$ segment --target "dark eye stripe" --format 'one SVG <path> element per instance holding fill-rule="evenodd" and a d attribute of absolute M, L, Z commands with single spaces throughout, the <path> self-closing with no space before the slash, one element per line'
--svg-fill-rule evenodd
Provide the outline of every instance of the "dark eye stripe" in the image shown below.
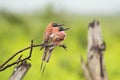
<path fill-rule="evenodd" d="M 53 23 L 52 26 L 54 27 L 58 27 L 58 24 L 57 23 Z"/>

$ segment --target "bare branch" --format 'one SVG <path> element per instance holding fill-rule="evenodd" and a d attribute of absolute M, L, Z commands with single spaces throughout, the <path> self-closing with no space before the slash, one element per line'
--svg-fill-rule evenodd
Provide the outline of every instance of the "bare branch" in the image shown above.
<path fill-rule="evenodd" d="M 30 60 L 30 58 L 32 54 L 33 47 L 37 47 L 42 45 L 33 45 L 33 39 L 31 42 L 31 46 L 23 49 L 17 52 L 4 63 L 0 66 L 0 71 L 2 71 L 16 64 L 20 64 L 18 63 L 22 62 L 26 60 Z M 26 50 L 27 50 L 30 49 L 30 51 L 29 56 L 23 59 L 21 59 L 22 55 L 20 56 L 18 60 L 10 64 L 6 65 L 9 61 L 13 59 L 16 55 Z"/>
<path fill-rule="evenodd" d="M 65 44 L 62 44 L 58 46 L 61 47 L 66 50 L 67 50 L 67 46 Z"/>
<path fill-rule="evenodd" d="M 31 66 L 31 64 L 28 64 L 26 61 L 28 58 L 29 60 L 32 54 L 33 47 L 32 47 L 33 45 L 33 41 L 31 41 L 31 46 L 29 56 L 21 60 L 20 60 L 22 56 L 20 56 L 17 62 L 19 64 L 20 61 L 22 63 L 16 67 L 15 68 L 13 73 L 11 77 L 10 76 L 10 80 L 22 80 L 22 79 L 25 75 L 28 70 Z M 6 67 L 7 69 L 7 66 Z"/>
<path fill-rule="evenodd" d="M 11 57 L 2 64 L 0 66 L 0 72 L 16 64 L 20 64 L 18 63 L 22 62 L 26 60 L 30 60 L 30 58 L 32 54 L 33 47 L 39 47 L 44 45 L 42 44 L 33 44 L 33 40 L 31 40 L 31 46 L 25 48 L 20 50 L 12 55 Z M 23 59 L 20 58 L 22 58 L 22 54 L 18 59 L 18 60 L 10 64 L 7 63 L 9 62 L 15 57 L 19 54 L 23 52 L 24 51 L 28 50 L 29 48 L 30 50 L 29 56 Z M 59 47 L 63 47 L 65 50 L 67 46 L 65 46 L 65 44 L 62 46 Z"/>

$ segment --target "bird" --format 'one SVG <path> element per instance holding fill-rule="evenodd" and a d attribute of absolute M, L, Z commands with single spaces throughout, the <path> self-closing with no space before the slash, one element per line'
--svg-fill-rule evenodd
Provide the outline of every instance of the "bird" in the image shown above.
<path fill-rule="evenodd" d="M 59 31 L 59 27 L 62 26 L 63 26 L 63 24 L 59 24 L 54 22 L 51 22 L 51 24 L 50 22 L 45 30 L 43 38 L 44 40 L 42 44 L 42 46 L 40 50 L 43 50 L 41 49 L 45 48 L 44 53 L 45 53 L 42 58 L 42 60 L 45 60 L 46 53 L 48 50 L 46 49 L 48 49 L 46 45 L 48 45 L 50 41 L 50 39 L 49 39 L 51 34 L 56 31 Z"/>
<path fill-rule="evenodd" d="M 45 30 L 43 38 L 44 38 L 44 43 L 43 41 L 42 46 L 40 50 L 41 50 L 45 47 L 45 43 L 46 45 L 49 39 L 49 36 L 52 34 L 53 28 L 54 30 L 57 29 L 56 27 L 64 26 L 62 25 L 64 24 L 60 24 L 53 22 L 51 22 L 51 24 L 50 22 Z M 55 28 L 56 29 L 54 29 L 54 28 Z"/>
<path fill-rule="evenodd" d="M 70 28 L 65 28 L 64 30 L 64 28 L 60 26 L 59 28 L 58 26 L 58 29 L 53 30 L 52 33 L 49 38 L 50 41 L 48 47 L 48 53 L 46 54 L 48 54 L 45 61 L 48 62 L 49 62 L 50 57 L 53 50 L 56 46 L 61 46 L 62 45 L 61 42 L 64 41 L 64 40 L 66 36 L 65 30 L 68 30 Z"/>
<path fill-rule="evenodd" d="M 44 69 L 45 71 L 46 63 L 48 63 L 49 62 L 52 52 L 56 46 L 61 46 L 62 45 L 61 42 L 64 41 L 64 40 L 66 36 L 66 35 L 65 31 L 69 29 L 70 28 L 65 28 L 61 27 L 63 26 L 63 24 L 51 23 L 53 24 L 50 23 L 46 29 L 45 31 L 44 38 L 44 43 L 43 41 L 44 46 L 41 47 L 44 48 L 44 52 L 42 57 L 41 70 L 43 75 Z M 44 68 L 43 66 L 43 62 L 45 62 Z"/>

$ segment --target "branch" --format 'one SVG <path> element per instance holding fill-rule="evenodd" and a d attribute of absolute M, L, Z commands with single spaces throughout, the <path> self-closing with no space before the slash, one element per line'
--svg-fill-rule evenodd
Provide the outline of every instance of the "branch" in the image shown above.
<path fill-rule="evenodd" d="M 41 44 L 40 45 L 33 45 L 33 40 L 31 41 L 31 46 L 23 49 L 17 52 L 11 57 L 7 61 L 5 61 L 5 63 L 4 63 L 0 66 L 0 71 L 2 71 L 10 67 L 11 66 L 16 64 L 19 64 L 20 62 L 26 61 L 26 60 L 30 60 L 30 58 L 32 54 L 33 47 L 38 47 L 38 46 L 41 46 Z M 11 61 L 15 56 L 24 51 L 30 49 L 30 53 L 29 53 L 29 56 L 25 58 L 20 60 L 21 57 L 22 57 L 22 55 L 18 58 L 18 60 L 10 64 L 6 65 L 8 62 Z M 5 66 L 6 65 L 6 66 Z"/>
<path fill-rule="evenodd" d="M 65 44 L 62 44 L 58 46 L 61 47 L 66 50 L 67 50 L 67 46 Z"/>
<path fill-rule="evenodd" d="M 20 64 L 18 63 L 22 62 L 26 60 L 30 60 L 30 59 L 32 52 L 33 47 L 39 47 L 44 45 L 42 44 L 33 44 L 33 40 L 31 40 L 31 46 L 25 48 L 20 50 L 12 55 L 12 56 L 1 65 L 0 66 L 0 72 L 16 64 Z M 23 59 L 21 59 L 22 55 L 18 58 L 18 60 L 10 64 L 7 63 L 9 62 L 15 57 L 19 54 L 23 52 L 24 51 L 28 50 L 29 49 L 30 49 L 30 53 L 29 56 Z M 64 43 L 63 45 L 59 46 L 60 47 L 64 48 L 66 51 L 67 45 L 66 47 Z M 7 66 L 7 64 L 8 64 L 8 65 Z"/>

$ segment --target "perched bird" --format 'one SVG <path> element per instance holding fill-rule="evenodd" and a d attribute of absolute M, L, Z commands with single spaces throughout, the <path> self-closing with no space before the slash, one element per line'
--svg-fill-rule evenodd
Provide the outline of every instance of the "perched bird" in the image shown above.
<path fill-rule="evenodd" d="M 40 50 L 43 50 L 41 49 L 45 48 L 44 53 L 42 59 L 44 61 L 47 53 L 45 53 L 49 50 L 48 49 L 46 45 L 48 45 L 50 41 L 50 39 L 49 39 L 51 34 L 56 31 L 59 31 L 59 27 L 62 26 L 63 26 L 63 24 L 53 23 L 49 23 L 44 33 L 44 37 L 43 35 L 44 41 Z"/>
<path fill-rule="evenodd" d="M 62 45 L 61 42 L 65 39 L 66 35 L 65 30 L 68 30 L 70 28 L 65 28 L 65 29 L 62 27 L 58 27 L 58 29 L 53 30 L 52 33 L 49 38 L 50 41 L 48 47 L 47 56 L 45 61 L 48 62 L 49 62 L 50 57 L 53 50 L 56 46 L 58 46 Z"/>
<path fill-rule="evenodd" d="M 52 24 L 50 23 L 46 29 L 45 31 L 44 38 L 44 44 L 43 42 L 44 46 L 42 46 L 44 49 L 44 53 L 43 53 L 41 66 L 42 74 L 43 74 L 46 64 L 47 63 L 49 62 L 50 57 L 52 53 L 52 52 L 56 46 L 60 46 L 62 41 L 64 40 L 66 35 L 65 30 L 67 30 L 70 28 L 66 28 L 64 29 L 62 26 L 64 25 L 53 23 Z M 45 64 L 43 68 L 42 69 L 43 63 L 45 60 Z"/>
<path fill-rule="evenodd" d="M 49 23 L 46 29 L 44 34 L 44 43 L 48 41 L 49 37 L 51 34 L 53 30 L 53 28 L 54 30 L 58 28 L 55 28 L 55 27 L 60 27 L 60 26 L 63 26 L 63 24 L 57 24 L 57 23 Z M 55 29 L 54 28 L 55 28 Z"/>

